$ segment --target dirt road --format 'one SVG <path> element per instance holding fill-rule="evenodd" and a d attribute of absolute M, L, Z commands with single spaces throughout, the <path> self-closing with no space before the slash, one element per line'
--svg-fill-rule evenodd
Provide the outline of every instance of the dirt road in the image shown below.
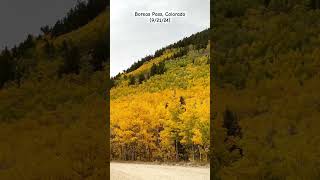
<path fill-rule="evenodd" d="M 187 167 L 176 166 L 156 165 L 137 164 L 127 163 L 111 163 L 110 169 L 111 171 L 111 180 L 210 180 L 210 172 L 209 168 Z"/>

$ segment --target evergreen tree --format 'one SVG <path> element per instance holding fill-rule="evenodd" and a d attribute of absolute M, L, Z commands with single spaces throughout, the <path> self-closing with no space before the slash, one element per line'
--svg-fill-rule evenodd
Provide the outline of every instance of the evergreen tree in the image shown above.
<path fill-rule="evenodd" d="M 0 56 L 0 88 L 7 82 L 11 80 L 14 80 L 15 70 L 15 64 L 13 60 L 10 52 L 7 47 L 3 51 Z"/>
<path fill-rule="evenodd" d="M 92 52 L 92 57 L 91 62 L 90 62 L 93 67 L 94 71 L 99 71 L 103 69 L 103 63 L 107 62 L 107 60 L 109 56 L 110 52 L 109 50 L 109 46 L 107 42 L 107 38 L 101 38 L 96 44 L 93 49 Z"/>
<path fill-rule="evenodd" d="M 150 72 L 150 76 L 153 76 L 157 74 L 163 74 L 165 71 L 165 64 L 164 62 L 160 62 L 158 65 L 154 64 L 152 66 Z"/>
<path fill-rule="evenodd" d="M 19 51 L 17 47 L 18 46 L 14 46 L 11 51 L 12 51 L 12 57 L 16 58 L 19 57 Z"/>
<path fill-rule="evenodd" d="M 68 12 L 66 17 L 60 20 L 58 20 L 52 28 L 48 28 L 45 25 L 42 30 L 45 30 L 42 32 L 47 32 L 48 29 L 49 29 L 52 35 L 56 37 L 57 36 L 70 32 L 86 24 L 90 21 L 96 17 L 109 6 L 109 1 L 103 0 L 89 0 L 88 2 L 86 1 L 78 1 L 78 2 L 75 7 Z"/>
<path fill-rule="evenodd" d="M 55 52 L 55 48 L 53 44 L 54 43 L 52 43 L 47 40 L 45 40 L 44 51 L 49 57 L 53 57 L 53 56 Z"/>
<path fill-rule="evenodd" d="M 180 104 L 182 105 L 186 105 L 186 104 L 185 100 L 183 96 L 181 96 L 180 99 Z"/>
<path fill-rule="evenodd" d="M 155 64 L 153 64 L 150 71 L 150 76 L 155 76 L 153 75 L 157 74 L 157 65 Z"/>
<path fill-rule="evenodd" d="M 271 1 L 272 0 L 264 0 L 264 6 L 267 7 L 268 7 Z"/>
<path fill-rule="evenodd" d="M 162 74 L 166 71 L 165 67 L 165 63 L 164 62 L 160 62 L 162 63 L 159 63 L 158 68 L 157 72 L 158 70 L 158 74 Z"/>
<path fill-rule="evenodd" d="M 236 114 L 227 108 L 224 113 L 223 116 L 223 127 L 227 129 L 227 135 L 230 136 L 241 136 L 241 129 L 238 122 L 238 118 Z"/>
<path fill-rule="evenodd" d="M 140 74 L 138 78 L 139 84 L 140 84 L 146 79 L 144 74 Z"/>
<path fill-rule="evenodd" d="M 136 62 L 129 68 L 124 72 L 127 72 L 128 73 L 133 71 L 137 69 L 142 66 L 145 62 L 147 62 L 153 59 L 161 56 L 167 49 L 182 48 L 182 50 L 174 55 L 174 56 L 170 58 L 173 59 L 184 56 L 185 55 L 189 52 L 188 51 L 187 47 L 190 45 L 196 45 L 196 49 L 198 50 L 206 47 L 208 43 L 209 35 L 209 30 L 205 30 L 205 31 L 191 35 L 192 36 L 183 39 L 175 43 L 163 48 L 156 51 L 154 55 L 149 55 Z"/>
<path fill-rule="evenodd" d="M 311 9 L 320 9 L 320 1 L 318 0 L 310 0 L 309 5 Z"/>
<path fill-rule="evenodd" d="M 135 77 L 134 76 L 130 76 L 129 79 L 129 85 L 134 85 L 135 83 Z"/>
<path fill-rule="evenodd" d="M 80 52 L 78 48 L 79 47 L 77 47 L 71 43 L 69 45 L 65 40 L 63 43 L 63 55 L 64 61 L 62 66 L 59 71 L 59 75 L 61 76 L 63 74 L 71 74 L 69 73 L 79 74 L 80 68 Z"/>
<path fill-rule="evenodd" d="M 41 32 L 45 35 L 49 34 L 50 32 L 51 31 L 49 26 L 47 25 L 45 26 L 44 26 L 40 28 Z"/>

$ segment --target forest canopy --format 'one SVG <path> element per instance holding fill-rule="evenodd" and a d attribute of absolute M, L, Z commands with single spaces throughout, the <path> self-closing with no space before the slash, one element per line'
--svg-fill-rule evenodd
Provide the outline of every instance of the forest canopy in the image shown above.
<path fill-rule="evenodd" d="M 152 56 L 146 58 L 135 64 L 128 70 L 112 79 L 114 85 L 111 91 L 111 110 L 110 114 L 111 122 L 111 160 L 144 161 L 173 162 L 185 161 L 206 163 L 209 161 L 210 133 L 210 128 L 209 115 L 210 105 L 209 82 L 210 78 L 209 57 L 209 47 L 208 36 L 208 31 L 205 30 L 159 50 Z"/>
<path fill-rule="evenodd" d="M 234 0 L 224 1 L 220 0 L 214 2 L 212 14 L 214 18 L 211 34 L 212 48 L 213 95 L 212 138 L 211 144 L 212 150 L 211 162 L 212 174 L 215 179 L 318 179 L 320 175 L 319 162 L 319 133 L 317 133 L 319 111 L 316 104 L 319 94 L 320 75 L 318 70 L 319 64 L 319 19 L 320 15 L 319 6 L 319 1 L 307 0 L 303 1 L 271 0 L 250 0 L 242 1 Z"/>
<path fill-rule="evenodd" d="M 105 6 L 106 1 L 91 1 L 91 6 L 101 4 L 96 8 L 91 9 L 92 13 L 88 18 L 85 9 L 90 6 L 80 9 L 77 5 L 66 18 L 64 31 L 57 31 L 59 35 L 42 34 L 38 36 L 29 35 L 19 44 L 11 48 L 5 48 L 0 54 L 0 179 L 20 180 L 27 179 L 108 179 L 108 150 L 106 121 L 107 117 L 106 109 L 107 95 L 106 91 L 109 83 L 108 75 L 109 71 L 109 42 L 107 34 L 109 27 L 107 20 L 109 13 Z M 82 21 L 73 26 L 66 25 L 75 21 Z"/>

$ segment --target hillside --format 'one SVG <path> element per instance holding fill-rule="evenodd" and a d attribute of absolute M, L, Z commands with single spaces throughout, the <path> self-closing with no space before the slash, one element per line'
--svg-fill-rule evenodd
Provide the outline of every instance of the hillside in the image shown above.
<path fill-rule="evenodd" d="M 213 153 L 211 164 L 212 170 L 211 174 L 217 179 L 242 179 L 246 180 L 263 179 L 320 179 L 319 156 L 320 138 L 318 129 L 319 125 L 319 74 L 319 22 L 320 11 L 314 6 L 308 5 L 308 1 L 263 1 L 248 0 L 242 4 L 235 0 L 227 2 L 218 0 L 213 8 L 215 19 L 211 36 L 213 44 L 212 52 L 213 70 L 213 92 L 214 107 L 212 143 Z"/>
<path fill-rule="evenodd" d="M 109 12 L 104 12 L 99 15 L 94 19 L 87 24 L 76 30 L 69 32 L 71 33 L 64 34 L 55 38 L 54 42 L 52 43 L 56 46 L 57 46 L 61 45 L 64 41 L 71 41 L 76 44 L 82 45 L 81 49 L 89 49 L 89 48 L 94 46 L 94 43 L 98 41 L 103 38 L 107 38 L 106 36 L 107 28 L 109 25 L 107 21 L 108 20 L 110 16 L 110 12 L 108 11 Z"/>
<path fill-rule="evenodd" d="M 108 45 L 107 32 L 109 28 L 106 19 L 109 13 L 103 12 L 87 24 L 77 29 L 57 37 L 46 34 L 37 37 L 29 36 L 25 41 L 15 48 L 2 52 L 0 59 L 0 67 L 13 66 L 12 71 L 4 71 L 8 74 L 1 74 L 5 81 L 0 90 L 0 179 L 20 180 L 41 179 L 107 179 L 109 174 L 107 173 L 108 165 L 108 144 L 105 140 L 108 136 L 106 124 L 107 115 L 106 110 L 108 75 Z"/>
<path fill-rule="evenodd" d="M 129 72 L 118 75 L 115 81 L 115 85 L 111 90 L 111 112 L 110 116 L 111 120 L 111 145 L 112 149 L 111 156 L 112 160 L 167 161 L 165 162 L 187 160 L 208 162 L 210 126 L 209 120 L 210 102 L 210 85 L 209 46 L 202 48 L 197 48 L 196 45 L 189 44 L 188 46 L 176 48 L 166 48 L 163 53 L 145 62 L 138 68 Z M 183 50 L 183 54 L 179 53 Z"/>

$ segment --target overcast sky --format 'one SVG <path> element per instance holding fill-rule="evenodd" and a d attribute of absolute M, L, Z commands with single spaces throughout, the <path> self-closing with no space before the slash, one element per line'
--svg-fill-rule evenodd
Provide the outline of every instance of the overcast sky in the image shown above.
<path fill-rule="evenodd" d="M 16 44 L 21 42 L 26 39 L 27 34 L 38 34 L 40 31 L 40 27 L 47 24 L 52 25 L 59 19 L 65 16 L 67 11 L 69 10 L 76 4 L 77 0 L 0 0 L 0 23 L 1 21 L 0 30 L 0 49 L 4 48 L 6 45 L 11 47 Z"/>
<path fill-rule="evenodd" d="M 111 71 L 111 75 L 113 76 L 129 67 L 136 61 L 147 55 L 152 54 L 159 49 L 193 34 L 209 28 L 210 24 L 210 0 L 162 0 L 158 1 L 150 0 L 111 0 Z M 136 12 L 157 11 L 163 12 L 170 11 L 181 11 L 186 13 L 187 17 L 173 18 L 171 23 L 163 24 L 154 24 L 148 22 L 148 18 L 136 17 L 133 14 Z"/>

